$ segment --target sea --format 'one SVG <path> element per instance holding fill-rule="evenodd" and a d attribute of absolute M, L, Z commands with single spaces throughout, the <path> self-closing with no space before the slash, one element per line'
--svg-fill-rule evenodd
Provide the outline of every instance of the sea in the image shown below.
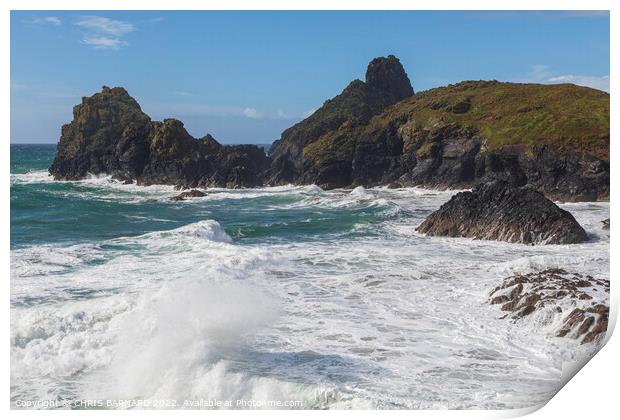
<path fill-rule="evenodd" d="M 170 186 L 124 185 L 102 175 L 79 181 L 54 181 L 47 171 L 55 155 L 55 145 L 10 145 L 10 357 L 11 405 L 15 408 L 84 408 L 84 401 L 104 401 L 99 408 L 254 408 L 507 409 L 528 407 L 547 402 L 564 383 L 564 364 L 591 358 L 598 347 L 555 335 L 563 317 L 554 310 L 537 312 L 515 322 L 489 303 L 489 293 L 509 275 L 557 267 L 609 279 L 609 235 L 600 222 L 609 217 L 609 202 L 557 203 L 573 214 L 590 236 L 590 242 L 574 245 L 525 245 L 460 238 L 427 237 L 416 232 L 416 226 L 457 192 L 412 188 L 367 188 L 324 190 L 315 185 L 235 189 L 207 188 L 205 197 L 173 202 L 170 198 L 179 193 Z"/>

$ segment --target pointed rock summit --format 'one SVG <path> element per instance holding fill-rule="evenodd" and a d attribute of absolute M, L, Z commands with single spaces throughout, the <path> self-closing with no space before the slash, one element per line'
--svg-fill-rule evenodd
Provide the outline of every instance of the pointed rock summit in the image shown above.
<path fill-rule="evenodd" d="M 411 96 L 414 92 L 408 77 L 398 59 L 394 56 L 374 58 L 367 67 L 366 81 L 354 80 L 337 96 L 330 100 L 325 101 L 324 105 L 309 117 L 283 132 L 281 138 L 272 145 L 270 153 L 273 163 L 266 180 L 271 184 L 304 183 L 319 183 L 328 188 L 350 185 L 351 161 L 353 157 L 351 148 L 346 149 L 323 167 L 310 164 L 310 170 L 306 171 L 307 161 L 304 156 L 306 147 L 344 127 L 357 127 L 367 124 L 372 117 L 380 113 L 389 106 Z"/>
<path fill-rule="evenodd" d="M 396 102 L 413 95 L 414 93 L 411 83 L 399 59 L 392 54 L 387 57 L 379 57 L 372 60 L 369 64 L 366 72 L 365 81 L 367 85 L 390 95 L 392 100 Z"/>

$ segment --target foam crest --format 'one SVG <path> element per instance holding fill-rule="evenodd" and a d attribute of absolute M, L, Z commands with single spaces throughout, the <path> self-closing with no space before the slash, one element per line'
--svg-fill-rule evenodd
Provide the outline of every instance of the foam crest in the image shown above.
<path fill-rule="evenodd" d="M 166 231 L 161 231 L 147 234 L 143 237 L 159 237 L 163 238 L 172 237 L 176 237 L 195 238 L 209 241 L 225 243 L 231 243 L 232 241 L 231 237 L 226 233 L 218 222 L 214 220 L 205 220 L 182 226 L 178 228 Z"/>
<path fill-rule="evenodd" d="M 194 278 L 186 282 L 165 284 L 158 292 L 139 299 L 134 310 L 113 320 L 112 326 L 119 334 L 114 350 L 114 359 L 106 373 L 109 377 L 109 389 L 96 391 L 118 396 L 139 395 L 145 398 L 184 398 L 199 397 L 195 390 L 204 375 L 212 369 L 221 360 L 244 344 L 246 339 L 273 320 L 277 314 L 277 305 L 270 297 L 260 290 L 232 282 L 224 284 Z"/>

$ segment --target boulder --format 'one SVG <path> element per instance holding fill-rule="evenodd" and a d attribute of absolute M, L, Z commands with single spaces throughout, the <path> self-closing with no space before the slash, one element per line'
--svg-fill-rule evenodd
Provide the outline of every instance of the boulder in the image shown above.
<path fill-rule="evenodd" d="M 515 187 L 504 181 L 493 181 L 475 187 L 472 191 L 462 192 L 455 195 L 438 210 L 434 212 L 417 228 L 418 232 L 433 236 L 468 237 L 477 239 L 496 240 L 528 244 L 568 244 L 588 241 L 588 235 L 569 212 L 560 208 L 541 193 L 528 187 Z"/>
<path fill-rule="evenodd" d="M 183 201 L 188 198 L 192 198 L 203 197 L 207 195 L 206 193 L 196 189 L 193 189 L 189 191 L 185 191 L 177 195 L 170 198 L 171 201 Z"/>

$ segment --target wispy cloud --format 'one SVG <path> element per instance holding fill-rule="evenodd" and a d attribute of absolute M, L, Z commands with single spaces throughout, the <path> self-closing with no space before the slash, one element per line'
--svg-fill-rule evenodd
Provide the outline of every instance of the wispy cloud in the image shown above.
<path fill-rule="evenodd" d="M 144 101 L 143 108 L 147 109 L 155 115 L 171 115 L 179 117 L 202 117 L 206 116 L 215 117 L 239 117 L 257 120 L 288 120 L 292 121 L 304 118 L 306 113 L 301 114 L 297 113 L 287 113 L 281 110 L 274 112 L 263 112 L 254 107 L 221 106 L 195 102 L 176 102 Z M 181 94 L 178 96 L 186 96 L 184 91 L 176 92 L 172 91 L 171 94 Z M 192 94 L 191 97 L 197 97 Z"/>
<path fill-rule="evenodd" d="M 38 24 L 43 25 L 49 25 L 47 24 L 58 26 L 62 24 L 62 22 L 58 17 L 54 16 L 46 16 L 44 17 L 33 17 L 30 21 L 30 23 Z"/>
<path fill-rule="evenodd" d="M 135 30 L 135 27 L 130 23 L 125 21 L 113 20 L 105 17 L 95 16 L 82 16 L 75 24 L 91 31 L 114 36 L 122 36 Z"/>
<path fill-rule="evenodd" d="M 135 27 L 131 22 L 110 19 L 105 17 L 88 15 L 90 16 L 81 16 L 74 24 L 86 31 L 81 42 L 85 44 L 90 45 L 97 49 L 108 49 L 117 50 L 130 44 L 122 38 L 129 33 L 135 31 Z"/>
<path fill-rule="evenodd" d="M 256 119 L 262 118 L 262 115 L 258 113 L 258 111 L 254 108 L 247 107 L 245 108 L 244 108 L 242 114 L 249 118 Z"/>
<path fill-rule="evenodd" d="M 569 83 L 592 88 L 608 92 L 610 91 L 610 75 L 605 75 L 601 76 L 585 75 L 559 74 L 546 65 L 534 65 L 531 69 L 524 81 L 529 82 L 533 82 L 547 84 Z"/>
<path fill-rule="evenodd" d="M 124 46 L 128 46 L 127 42 L 118 38 L 112 38 L 104 36 L 86 36 L 82 40 L 84 44 L 90 45 L 97 49 L 110 49 L 117 50 Z"/>
<path fill-rule="evenodd" d="M 298 113 L 294 113 L 286 112 L 281 109 L 278 109 L 274 112 L 260 112 L 255 108 L 251 107 L 247 107 L 243 109 L 242 113 L 245 117 L 253 119 L 259 119 L 282 120 L 296 120 L 302 118 L 306 118 L 314 113 L 317 109 L 311 109 L 300 114 Z"/>
<path fill-rule="evenodd" d="M 548 79 L 548 83 L 570 83 L 582 86 L 590 87 L 596 89 L 608 92 L 610 92 L 610 75 L 602 76 L 595 76 L 573 75 L 562 75 L 560 76 L 555 76 Z"/>
<path fill-rule="evenodd" d="M 186 97 L 193 96 L 192 93 L 186 91 L 174 90 L 176 91 L 171 91 L 170 93 L 177 96 L 182 96 Z"/>

